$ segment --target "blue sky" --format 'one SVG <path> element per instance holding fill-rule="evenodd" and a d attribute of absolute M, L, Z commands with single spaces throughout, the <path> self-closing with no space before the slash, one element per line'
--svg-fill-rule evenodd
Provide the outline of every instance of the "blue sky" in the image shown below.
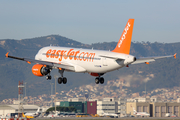
<path fill-rule="evenodd" d="M 53 34 L 57 34 L 77 41 L 88 44 L 100 42 L 107 42 L 118 41 L 129 18 L 134 18 L 135 20 L 132 41 L 138 42 L 145 41 L 154 42 L 169 43 L 180 42 L 180 0 L 150 0 L 148 1 L 142 0 L 87 0 L 28 0 L 0 0 L 0 39 L 20 39 L 31 38 L 50 35 Z"/>

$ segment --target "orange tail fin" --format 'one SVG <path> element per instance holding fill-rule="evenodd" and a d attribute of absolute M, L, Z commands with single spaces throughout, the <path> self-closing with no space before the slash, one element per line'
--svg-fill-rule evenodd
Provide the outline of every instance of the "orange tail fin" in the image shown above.
<path fill-rule="evenodd" d="M 127 54 L 129 54 L 130 50 L 131 42 L 132 35 L 134 22 L 134 19 L 129 19 L 126 25 L 122 34 L 116 47 L 112 52 L 122 53 Z"/>

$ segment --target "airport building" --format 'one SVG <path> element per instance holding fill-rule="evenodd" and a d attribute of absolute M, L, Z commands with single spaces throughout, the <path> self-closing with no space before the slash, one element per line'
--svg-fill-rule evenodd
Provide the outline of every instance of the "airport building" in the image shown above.
<path fill-rule="evenodd" d="M 83 110 L 83 106 L 82 102 L 74 102 L 62 101 L 64 102 L 60 102 L 60 106 L 63 107 L 71 107 L 71 106 L 75 108 L 76 108 L 76 112 L 79 113 L 83 113 L 84 111 Z"/>
<path fill-rule="evenodd" d="M 79 98 L 69 98 L 68 101 L 64 101 L 60 102 L 60 107 L 61 106 L 67 107 L 72 106 L 76 108 L 77 110 L 76 112 L 80 113 L 97 114 L 102 114 L 103 112 L 108 113 L 121 113 L 125 115 L 126 115 L 126 99 L 118 98 L 104 98 L 101 100 L 96 99 L 95 101 L 84 101 L 87 99 Z M 57 106 L 59 103 L 57 102 L 56 102 Z"/>
<path fill-rule="evenodd" d="M 67 107 L 74 106 L 72 107 L 76 108 L 76 112 L 79 113 L 95 114 L 97 113 L 97 102 L 95 101 L 90 101 L 80 102 L 82 101 L 78 102 L 76 100 L 76 102 L 62 101 L 64 102 L 60 102 L 60 106 L 63 107 Z"/>
<path fill-rule="evenodd" d="M 17 113 L 19 109 L 19 105 L 0 105 L 0 115 L 5 116 L 8 114 L 6 113 Z M 35 105 L 23 105 L 23 110 L 24 112 L 28 112 L 35 113 L 37 110 L 39 106 Z"/>

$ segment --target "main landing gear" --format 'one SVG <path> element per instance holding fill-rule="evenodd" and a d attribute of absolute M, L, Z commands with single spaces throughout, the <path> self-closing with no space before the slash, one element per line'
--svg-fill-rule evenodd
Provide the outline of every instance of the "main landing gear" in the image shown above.
<path fill-rule="evenodd" d="M 104 78 L 102 77 L 96 77 L 95 80 L 96 85 L 97 84 L 101 83 L 102 85 L 104 82 Z"/>
<path fill-rule="evenodd" d="M 61 83 L 66 84 L 67 82 L 67 78 L 65 77 L 63 77 L 64 69 L 62 69 L 60 70 L 59 68 L 59 73 L 61 74 L 61 78 L 60 76 L 57 80 L 60 85 Z M 50 71 L 46 77 L 47 80 L 51 80 L 52 76 L 51 78 Z"/>
<path fill-rule="evenodd" d="M 61 77 L 58 78 L 58 83 L 61 84 L 61 83 L 66 84 L 67 82 L 67 78 L 65 77 L 63 77 L 64 69 L 60 69 L 62 70 L 59 69 L 59 73 L 61 74 Z"/>

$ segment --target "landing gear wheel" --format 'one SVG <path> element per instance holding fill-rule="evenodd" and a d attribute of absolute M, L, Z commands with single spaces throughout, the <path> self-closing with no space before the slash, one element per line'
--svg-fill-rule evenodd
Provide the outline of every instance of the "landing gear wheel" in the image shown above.
<path fill-rule="evenodd" d="M 49 75 L 47 76 L 46 77 L 47 80 L 51 80 L 51 76 Z"/>
<path fill-rule="evenodd" d="M 67 78 L 65 76 L 63 79 L 63 84 L 66 84 L 67 82 Z"/>
<path fill-rule="evenodd" d="M 95 83 L 98 84 L 99 84 L 99 78 L 97 78 L 99 77 L 95 78 Z"/>
<path fill-rule="evenodd" d="M 61 75 L 62 82 L 59 81 L 59 79 L 58 79 L 58 83 L 61 84 L 61 83 L 66 84 L 67 82 L 67 78 L 62 76 L 64 75 L 63 74 L 65 69 L 59 69 L 59 72 Z"/>
<path fill-rule="evenodd" d="M 102 85 L 104 83 L 104 79 L 105 78 L 101 77 L 100 76 L 99 81 Z"/>
<path fill-rule="evenodd" d="M 60 76 L 58 79 L 58 83 L 60 84 L 64 81 L 63 80 Z"/>

